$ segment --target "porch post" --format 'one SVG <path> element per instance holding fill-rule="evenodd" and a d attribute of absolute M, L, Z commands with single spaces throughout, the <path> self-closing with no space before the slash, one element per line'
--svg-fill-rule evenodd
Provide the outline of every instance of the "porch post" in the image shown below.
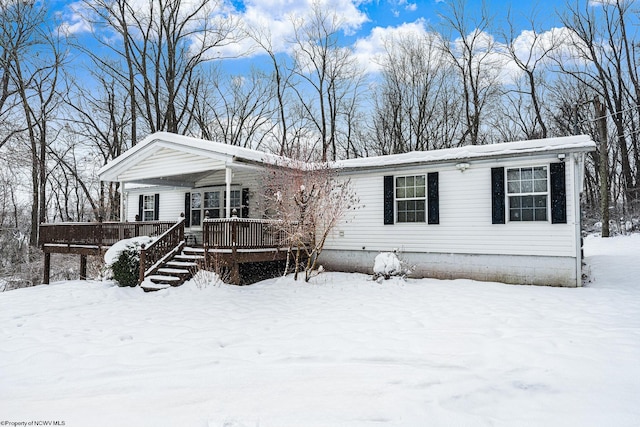
<path fill-rule="evenodd" d="M 120 181 L 119 185 L 120 189 L 120 214 L 119 218 L 120 222 L 125 222 L 125 197 L 124 186 L 124 182 Z"/>
<path fill-rule="evenodd" d="M 225 210 L 225 218 L 231 218 L 231 191 L 232 171 L 229 166 L 225 166 L 225 183 L 226 187 Z"/>
<path fill-rule="evenodd" d="M 44 265 L 43 280 L 43 284 L 49 284 L 50 282 L 50 267 L 51 253 L 49 252 L 45 252 L 44 255 Z"/>
<path fill-rule="evenodd" d="M 87 278 L 87 255 L 81 254 L 80 257 L 80 280 L 86 280 Z"/>

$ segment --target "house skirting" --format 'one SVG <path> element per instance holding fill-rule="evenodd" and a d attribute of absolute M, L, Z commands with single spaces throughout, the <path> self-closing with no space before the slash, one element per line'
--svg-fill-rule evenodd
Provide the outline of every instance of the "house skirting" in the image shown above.
<path fill-rule="evenodd" d="M 576 287 L 578 282 L 576 267 L 576 259 L 572 257 L 559 257 L 539 256 L 433 253 L 402 252 L 398 254 L 399 258 L 413 268 L 410 277 L 417 278 L 458 279 L 467 279 L 516 284 Z M 362 250 L 363 251 L 335 250 L 325 249 L 322 253 L 320 260 L 322 265 L 328 270 L 372 274 L 374 261 L 379 252 Z"/>

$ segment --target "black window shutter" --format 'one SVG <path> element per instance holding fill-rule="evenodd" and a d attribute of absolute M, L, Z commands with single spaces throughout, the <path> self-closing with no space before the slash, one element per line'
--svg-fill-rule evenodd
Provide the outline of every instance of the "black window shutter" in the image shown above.
<path fill-rule="evenodd" d="M 191 192 L 186 192 L 185 195 L 184 211 L 185 219 L 185 227 L 190 227 L 191 199 Z"/>
<path fill-rule="evenodd" d="M 154 220 L 158 220 L 159 218 L 159 198 L 159 194 L 156 193 L 154 196 Z"/>
<path fill-rule="evenodd" d="M 247 188 L 243 188 L 242 191 L 242 198 L 241 217 L 244 218 L 248 218 L 249 216 L 249 189 Z"/>
<path fill-rule="evenodd" d="M 433 173 L 428 173 L 427 178 L 428 218 L 428 224 L 439 224 L 439 176 L 438 172 L 431 172 Z"/>
<path fill-rule="evenodd" d="M 559 162 L 561 163 L 550 163 L 550 180 L 551 202 L 551 218 L 553 224 L 567 223 L 566 202 L 565 168 L 565 163 Z"/>
<path fill-rule="evenodd" d="M 384 222 L 385 225 L 394 224 L 394 176 L 384 176 L 384 187 L 383 191 L 384 195 L 384 202 L 383 206 Z"/>
<path fill-rule="evenodd" d="M 492 194 L 492 224 L 505 224 L 505 186 L 504 167 L 491 168 Z"/>
<path fill-rule="evenodd" d="M 142 194 L 140 195 L 139 196 L 138 216 L 138 220 L 141 221 L 143 220 L 143 211 L 144 197 Z"/>

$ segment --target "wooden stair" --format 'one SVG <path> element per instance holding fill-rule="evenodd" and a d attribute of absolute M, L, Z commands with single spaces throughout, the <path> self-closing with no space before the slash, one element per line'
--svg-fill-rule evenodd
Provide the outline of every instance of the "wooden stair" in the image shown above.
<path fill-rule="evenodd" d="M 174 256 L 159 267 L 154 274 L 147 277 L 147 280 L 141 286 L 145 292 L 149 292 L 179 286 L 188 280 L 192 278 L 195 273 L 202 265 L 204 261 L 204 251 L 198 248 L 184 247 L 181 253 Z"/>

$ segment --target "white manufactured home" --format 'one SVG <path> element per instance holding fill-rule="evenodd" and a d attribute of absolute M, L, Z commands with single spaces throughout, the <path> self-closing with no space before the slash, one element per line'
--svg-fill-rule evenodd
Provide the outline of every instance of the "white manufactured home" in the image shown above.
<path fill-rule="evenodd" d="M 360 199 L 361 208 L 331 236 L 322 255 L 326 266 L 331 269 L 370 272 L 376 255 L 382 251 L 399 251 L 401 258 L 414 268 L 414 275 L 447 279 L 462 278 L 509 283 L 576 287 L 581 285 L 581 232 L 580 209 L 585 154 L 596 147 L 587 135 L 458 148 L 347 160 L 337 163 L 342 177 L 350 179 Z"/>
<path fill-rule="evenodd" d="M 585 154 L 596 148 L 588 136 L 566 137 L 429 151 L 340 161 L 334 165 L 340 177 L 349 180 L 360 200 L 360 207 L 341 223 L 327 241 L 321 260 L 326 269 L 371 273 L 377 253 L 395 251 L 414 268 L 414 276 L 441 278 L 463 278 L 510 283 L 576 287 L 581 285 L 581 251 L 580 202 Z M 184 232 L 196 245 L 201 238 L 205 218 L 264 218 L 258 202 L 261 189 L 261 178 L 266 167 L 277 162 L 277 157 L 262 152 L 166 133 L 152 135 L 101 169 L 100 180 L 122 183 L 121 217 L 125 221 L 174 221 L 184 215 Z"/>

